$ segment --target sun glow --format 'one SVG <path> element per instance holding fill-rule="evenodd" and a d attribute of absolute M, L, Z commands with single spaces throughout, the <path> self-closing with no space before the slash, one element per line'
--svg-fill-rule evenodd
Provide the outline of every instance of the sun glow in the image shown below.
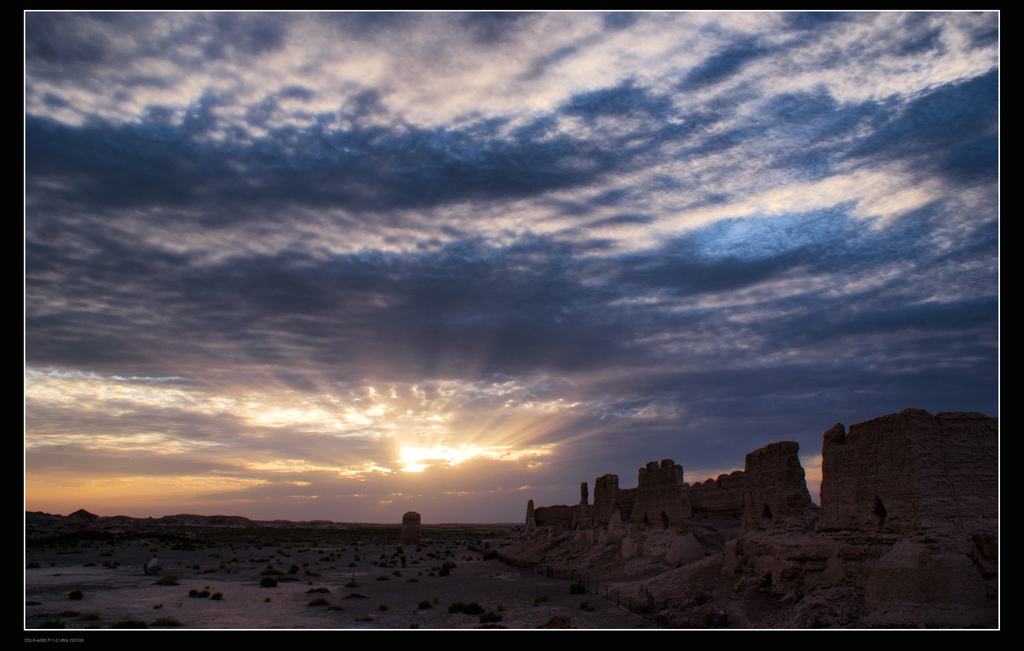
<path fill-rule="evenodd" d="M 401 465 L 401 471 L 409 473 L 419 473 L 434 465 L 453 467 L 471 459 L 482 458 L 501 461 L 517 461 L 521 459 L 550 455 L 554 445 L 545 445 L 516 449 L 509 445 L 499 446 L 482 446 L 470 444 L 455 446 L 442 445 L 422 446 L 405 446 L 400 449 L 398 461 Z"/>

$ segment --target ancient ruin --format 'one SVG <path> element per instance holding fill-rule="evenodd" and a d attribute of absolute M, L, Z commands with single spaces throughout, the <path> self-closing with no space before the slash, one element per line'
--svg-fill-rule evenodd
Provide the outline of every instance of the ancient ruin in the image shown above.
<path fill-rule="evenodd" d="M 594 575 L 606 585 L 659 612 L 667 622 L 680 626 L 750 625 L 796 627 L 833 626 L 909 626 L 982 627 L 996 624 L 998 597 L 998 420 L 978 413 L 930 413 L 915 408 L 846 427 L 838 423 L 823 435 L 820 507 L 811 500 L 796 441 L 772 442 L 746 455 L 743 469 L 690 485 L 683 482 L 683 468 L 668 458 L 639 468 L 636 488 L 621 489 L 617 475 L 608 474 L 595 478 L 593 504 L 588 504 L 587 483 L 582 483 L 580 504 L 527 508 L 527 523 L 521 536 L 500 551 L 518 564 L 533 564 Z M 771 598 L 760 614 L 752 615 L 743 606 L 758 593 Z"/>
<path fill-rule="evenodd" d="M 403 545 L 419 545 L 421 541 L 420 526 L 421 528 L 421 517 L 419 513 L 411 511 L 403 514 L 400 542 Z"/>

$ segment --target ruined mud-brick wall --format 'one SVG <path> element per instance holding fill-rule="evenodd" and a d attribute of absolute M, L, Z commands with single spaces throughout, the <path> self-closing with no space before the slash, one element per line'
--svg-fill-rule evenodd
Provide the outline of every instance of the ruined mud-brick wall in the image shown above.
<path fill-rule="evenodd" d="M 994 626 L 997 620 L 998 594 L 998 420 L 978 413 L 942 413 L 934 415 L 920 409 L 910 409 L 851 426 L 848 433 L 841 423 L 828 430 L 823 436 L 820 535 L 847 542 L 847 550 L 863 539 L 876 544 L 870 562 L 862 564 L 866 624 L 882 626 L 918 625 L 956 627 Z"/>
<path fill-rule="evenodd" d="M 743 494 L 745 484 L 743 471 L 738 470 L 728 474 L 722 474 L 715 478 L 691 485 L 688 489 L 693 516 L 710 515 L 719 515 L 732 516 L 738 518 L 742 515 L 744 503 Z"/>
<path fill-rule="evenodd" d="M 618 476 L 614 474 L 606 474 L 595 479 L 594 490 L 593 516 L 595 524 L 600 525 L 607 524 L 613 511 L 619 490 L 618 485 Z"/>
<path fill-rule="evenodd" d="M 631 521 L 632 517 L 633 508 L 635 501 L 637 492 L 637 488 L 631 488 L 629 489 L 619 489 L 616 495 L 613 507 L 613 510 L 618 510 L 621 517 L 621 522 L 626 522 Z"/>
<path fill-rule="evenodd" d="M 419 545 L 421 541 L 421 517 L 419 513 L 412 511 L 403 514 L 400 541 L 402 545 Z"/>
<path fill-rule="evenodd" d="M 976 533 L 995 533 L 998 526 L 997 472 L 998 468 L 997 419 L 976 413 L 942 413 L 935 415 L 919 409 L 906 410 L 851 426 L 848 433 L 840 423 L 825 432 L 822 453 L 821 517 L 818 524 L 821 530 L 857 530 L 904 534 L 928 534 L 939 539 L 953 537 L 964 540 Z"/>
<path fill-rule="evenodd" d="M 534 511 L 534 518 L 537 526 L 556 526 L 560 525 L 569 526 L 572 524 L 578 505 L 569 506 L 565 505 L 552 505 L 554 506 L 537 507 Z"/>
<path fill-rule="evenodd" d="M 651 462 L 639 470 L 638 481 L 631 518 L 635 522 L 642 522 L 654 525 L 674 526 L 682 524 L 691 517 L 691 509 L 688 494 L 683 485 L 683 468 L 669 459 L 663 459 L 660 465 L 656 462 Z"/>
<path fill-rule="evenodd" d="M 811 502 L 806 483 L 804 471 L 798 457 L 799 445 L 792 441 L 783 441 L 769 444 L 746 455 L 745 460 L 743 498 L 744 504 L 742 521 L 744 528 L 758 528 L 800 524 L 804 521 Z"/>

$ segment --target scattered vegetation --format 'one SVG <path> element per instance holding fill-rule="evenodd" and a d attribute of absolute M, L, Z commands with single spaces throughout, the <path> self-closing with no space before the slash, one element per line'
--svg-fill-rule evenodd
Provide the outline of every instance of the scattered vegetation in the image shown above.
<path fill-rule="evenodd" d="M 175 618 L 171 617 L 162 617 L 154 621 L 153 625 L 160 627 L 178 627 L 182 626 L 181 622 Z"/>
<path fill-rule="evenodd" d="M 210 599 L 215 601 L 219 601 L 223 600 L 223 594 L 219 592 L 215 592 L 217 593 L 212 594 L 210 598 Z"/>
<path fill-rule="evenodd" d="M 330 589 L 320 586 L 322 587 L 311 588 L 307 590 L 307 594 L 314 593 L 322 593 L 326 594 L 330 593 Z"/>
<path fill-rule="evenodd" d="M 594 605 L 589 601 L 584 601 L 579 604 L 580 609 L 589 612 L 593 612 L 595 609 Z"/>
<path fill-rule="evenodd" d="M 84 595 L 82 591 L 77 589 L 72 591 L 68 595 L 68 600 L 82 600 Z"/>
<path fill-rule="evenodd" d="M 479 615 L 485 612 L 482 606 L 481 606 L 476 602 L 467 603 L 459 602 L 455 602 L 448 607 L 448 613 L 462 613 L 470 615 Z"/>
<path fill-rule="evenodd" d="M 193 589 L 189 591 L 188 596 L 191 598 L 209 598 L 212 594 L 207 590 L 198 591 L 198 590 Z"/>
<path fill-rule="evenodd" d="M 550 598 L 546 595 L 542 595 L 534 598 L 533 603 L 534 607 L 538 606 L 542 603 L 548 602 Z"/>
<path fill-rule="evenodd" d="M 177 576 L 173 575 L 164 575 L 154 583 L 155 585 L 168 586 L 175 586 L 179 585 L 179 581 Z"/>
<path fill-rule="evenodd" d="M 432 608 L 432 604 L 428 601 L 424 600 L 424 601 L 419 602 L 418 607 L 419 610 L 429 609 Z"/>
<path fill-rule="evenodd" d="M 324 598 L 320 597 L 312 600 L 308 602 L 307 606 L 312 607 L 326 606 L 330 605 L 328 601 Z"/>
<path fill-rule="evenodd" d="M 263 577 L 260 582 L 260 587 L 269 588 L 273 588 L 278 586 L 278 582 L 275 578 L 269 576 Z"/>
<path fill-rule="evenodd" d="M 586 594 L 587 590 L 584 584 L 577 582 L 573 582 L 570 587 L 570 594 Z"/>
<path fill-rule="evenodd" d="M 546 622 L 537 627 L 543 629 L 565 629 L 572 628 L 571 621 L 568 617 L 560 615 L 555 615 Z"/>
<path fill-rule="evenodd" d="M 492 623 L 502 621 L 503 617 L 499 613 L 492 611 L 488 611 L 480 615 L 479 619 L 480 623 Z"/>

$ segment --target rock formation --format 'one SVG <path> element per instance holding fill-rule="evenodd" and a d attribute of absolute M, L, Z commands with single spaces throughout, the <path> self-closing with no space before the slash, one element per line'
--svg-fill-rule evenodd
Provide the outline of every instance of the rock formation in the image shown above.
<path fill-rule="evenodd" d="M 533 531 L 536 527 L 535 509 L 533 500 L 531 498 L 528 502 L 525 523 L 525 528 L 527 532 Z"/>
<path fill-rule="evenodd" d="M 404 513 L 402 520 L 402 528 L 400 541 L 402 545 L 419 545 L 421 541 L 421 534 L 420 530 L 421 524 L 421 517 L 419 513 L 412 511 Z"/>

